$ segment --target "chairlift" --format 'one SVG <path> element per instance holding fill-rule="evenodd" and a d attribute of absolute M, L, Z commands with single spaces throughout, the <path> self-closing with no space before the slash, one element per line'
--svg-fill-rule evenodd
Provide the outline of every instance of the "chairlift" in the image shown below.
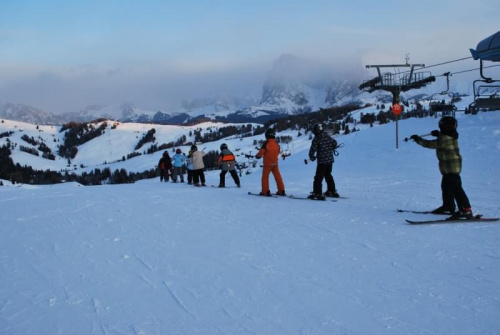
<path fill-rule="evenodd" d="M 453 104 L 455 97 L 453 93 L 449 91 L 450 87 L 449 84 L 449 80 L 450 72 L 447 72 L 442 75 L 446 76 L 447 82 L 447 89 L 439 93 L 435 93 L 430 97 L 429 107 L 430 111 L 435 112 L 442 112 L 442 116 L 449 114 L 450 112 L 454 114 L 454 112 L 456 109 L 455 105 Z M 434 101 L 433 99 L 435 95 L 439 95 L 443 96 L 445 95 L 451 98 L 449 103 L 444 99 L 438 101 Z"/>
<path fill-rule="evenodd" d="M 474 93 L 475 101 L 471 105 L 470 109 L 473 114 L 477 114 L 477 112 L 481 110 L 484 111 L 496 110 L 500 110 L 500 85 L 474 85 Z M 500 82 L 500 80 L 496 80 L 493 82 Z M 478 79 L 474 83 L 478 82 Z"/>
<path fill-rule="evenodd" d="M 474 101 L 469 106 L 469 110 L 472 114 L 476 114 L 480 110 L 486 111 L 491 110 L 500 110 L 500 85 L 490 85 L 500 81 L 489 77 L 486 77 L 483 71 L 483 61 L 487 61 L 500 62 L 500 30 L 498 32 L 490 36 L 479 42 L 476 49 L 469 49 L 475 61 L 476 60 L 480 59 L 480 74 L 481 78 L 473 81 Z"/>

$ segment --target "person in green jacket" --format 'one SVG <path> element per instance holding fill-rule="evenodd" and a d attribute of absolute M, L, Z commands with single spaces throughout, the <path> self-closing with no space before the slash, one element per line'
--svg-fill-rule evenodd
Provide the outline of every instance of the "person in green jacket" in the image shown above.
<path fill-rule="evenodd" d="M 436 150 L 436 154 L 439 162 L 439 168 L 442 175 L 442 180 L 441 184 L 443 205 L 433 211 L 436 214 L 453 214 L 449 219 L 456 219 L 463 218 L 472 219 L 473 217 L 469 200 L 465 192 L 462 187 L 462 183 L 460 175 L 462 166 L 462 158 L 459 151 L 458 140 L 459 135 L 457 131 L 457 120 L 450 116 L 444 116 L 439 122 L 439 126 L 440 130 L 433 130 L 430 134 L 438 138 L 431 140 L 426 140 L 416 134 L 409 137 L 422 147 Z M 455 201 L 459 210 L 455 213 Z"/>

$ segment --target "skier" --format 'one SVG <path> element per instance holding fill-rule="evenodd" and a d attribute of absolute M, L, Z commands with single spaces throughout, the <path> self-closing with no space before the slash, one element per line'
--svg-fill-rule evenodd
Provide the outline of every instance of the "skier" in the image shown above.
<path fill-rule="evenodd" d="M 450 116 L 443 116 L 439 122 L 439 126 L 440 130 L 433 130 L 430 134 L 438 138 L 434 140 L 426 140 L 417 135 L 412 135 L 410 138 L 420 145 L 427 148 L 436 149 L 436 153 L 439 163 L 439 168 L 442 175 L 442 180 L 441 184 L 443 204 L 432 212 L 438 214 L 453 214 L 448 219 L 457 219 L 461 218 L 472 219 L 473 217 L 469 200 L 463 188 L 460 175 L 462 164 L 462 158 L 459 152 L 458 139 L 459 135 L 457 131 L 457 120 Z M 455 200 L 459 210 L 455 213 Z"/>
<path fill-rule="evenodd" d="M 161 183 L 164 179 L 166 183 L 169 179 L 169 175 L 171 174 L 172 167 L 172 164 L 171 159 L 168 153 L 168 151 L 165 151 L 159 161 L 158 165 L 160 173 L 160 179 Z"/>
<path fill-rule="evenodd" d="M 309 157 L 311 161 L 318 160 L 313 185 L 313 191 L 307 198 L 318 200 L 324 200 L 325 196 L 332 197 L 339 197 L 332 174 L 332 167 L 334 160 L 334 151 L 337 147 L 337 141 L 327 134 L 323 129 L 322 124 L 315 124 L 313 127 L 313 132 L 315 136 L 311 144 L 309 152 Z M 322 195 L 322 184 L 324 178 L 327 184 L 327 191 Z"/>
<path fill-rule="evenodd" d="M 262 177 L 262 189 L 259 195 L 267 196 L 271 196 L 269 188 L 269 176 L 271 172 L 272 172 L 276 182 L 278 190 L 276 194 L 282 196 L 286 196 L 284 183 L 281 176 L 278 165 L 278 159 L 280 148 L 275 139 L 276 134 L 274 129 L 270 128 L 265 132 L 266 140 L 257 154 L 254 158 L 260 159 L 262 156 L 264 160 L 263 164 Z"/>
<path fill-rule="evenodd" d="M 198 151 L 197 146 L 192 144 L 191 149 L 192 152 L 191 157 L 191 162 L 193 165 L 193 170 L 192 170 L 194 186 L 198 187 L 201 186 L 206 186 L 205 181 L 204 169 L 203 156 L 206 154 L 202 151 Z M 201 180 L 201 185 L 200 183 Z"/>
<path fill-rule="evenodd" d="M 193 151 L 191 150 L 189 150 L 187 158 L 188 158 L 187 163 L 186 169 L 187 171 L 187 183 L 188 185 L 192 185 L 193 183 L 193 165 L 191 161 L 191 159 Z"/>
<path fill-rule="evenodd" d="M 239 178 L 235 169 L 236 165 L 236 160 L 233 154 L 228 148 L 227 144 L 223 143 L 220 147 L 221 152 L 218 159 L 218 165 L 221 169 L 219 187 L 225 187 L 225 177 L 228 171 L 229 171 L 237 187 L 240 187 L 240 182 Z"/>
<path fill-rule="evenodd" d="M 172 158 L 173 171 L 172 178 L 173 182 L 176 183 L 177 181 L 177 177 L 179 174 L 180 178 L 180 182 L 183 183 L 184 181 L 183 169 L 185 162 L 185 157 L 182 153 L 181 149 L 179 147 L 176 151 L 176 153 Z"/>

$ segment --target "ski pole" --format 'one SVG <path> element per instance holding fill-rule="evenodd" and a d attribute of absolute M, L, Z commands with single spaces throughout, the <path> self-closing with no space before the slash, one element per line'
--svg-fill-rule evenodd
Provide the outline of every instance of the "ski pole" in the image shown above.
<path fill-rule="evenodd" d="M 427 133 L 429 134 L 419 135 L 417 136 L 421 137 L 426 137 L 431 136 L 431 133 Z M 404 141 L 407 142 L 411 139 L 409 138 L 405 138 Z"/>

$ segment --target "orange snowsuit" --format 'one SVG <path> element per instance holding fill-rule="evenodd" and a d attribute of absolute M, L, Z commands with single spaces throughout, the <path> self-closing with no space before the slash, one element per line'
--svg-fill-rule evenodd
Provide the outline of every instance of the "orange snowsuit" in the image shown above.
<path fill-rule="evenodd" d="M 257 159 L 263 157 L 263 161 L 262 184 L 262 193 L 265 194 L 269 191 L 269 176 L 271 172 L 272 172 L 276 182 L 278 190 L 278 193 L 284 192 L 285 188 L 279 169 L 278 164 L 278 157 L 280 152 L 280 148 L 275 139 L 271 138 L 266 140 L 256 156 Z"/>

